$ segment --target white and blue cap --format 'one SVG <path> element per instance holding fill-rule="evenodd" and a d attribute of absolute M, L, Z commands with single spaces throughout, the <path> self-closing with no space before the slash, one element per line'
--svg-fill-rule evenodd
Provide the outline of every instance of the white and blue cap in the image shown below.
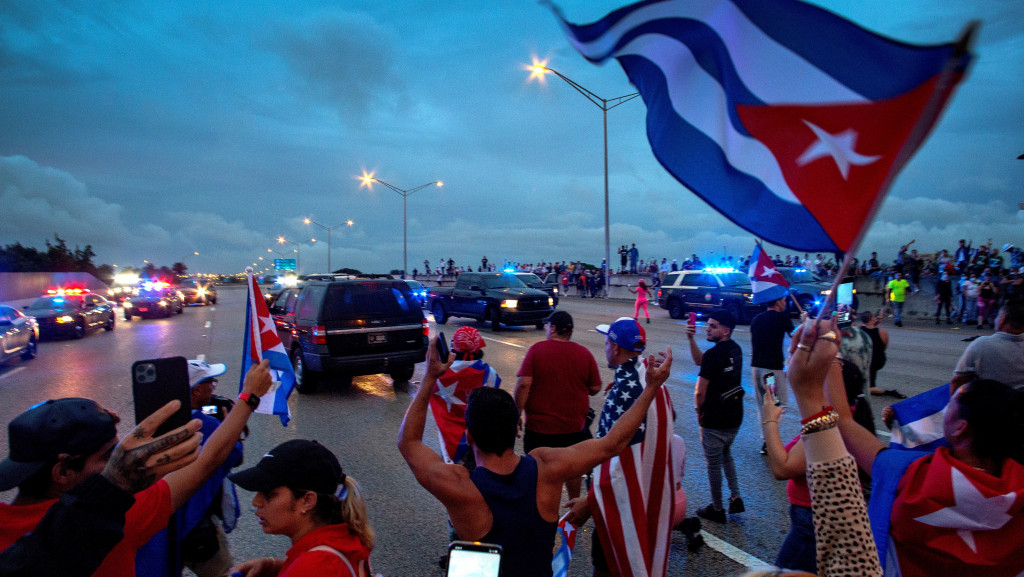
<path fill-rule="evenodd" d="M 226 372 L 226 364 L 210 364 L 202 360 L 197 359 L 187 360 L 190 388 L 194 387 L 204 381 L 221 375 Z"/>
<path fill-rule="evenodd" d="M 599 333 L 607 335 L 609 340 L 621 347 L 632 352 L 643 352 L 646 345 L 646 334 L 644 329 L 633 317 L 621 317 L 610 325 L 606 324 L 598 325 L 595 330 Z"/>

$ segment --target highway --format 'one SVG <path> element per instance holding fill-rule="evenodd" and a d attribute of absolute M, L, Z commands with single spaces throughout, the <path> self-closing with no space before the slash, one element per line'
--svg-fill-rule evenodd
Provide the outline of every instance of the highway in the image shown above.
<path fill-rule="evenodd" d="M 374 570 L 388 576 L 441 576 L 436 560 L 447 550 L 448 534 L 445 512 L 416 482 L 396 450 L 395 441 L 399 424 L 424 371 L 420 364 L 410 385 L 395 389 L 386 375 L 356 377 L 349 388 L 326 386 L 314 395 L 292 394 L 292 422 L 284 428 L 276 417 L 257 415 L 250 419 L 251 437 L 245 442 L 248 465 L 278 443 L 295 438 L 315 438 L 336 453 L 346 473 L 362 483 L 378 542 L 371 558 Z M 167 319 L 126 322 L 119 316 L 116 331 L 91 333 L 84 339 L 40 343 L 38 357 L 30 361 L 16 360 L 0 367 L 0 420 L 6 423 L 35 403 L 51 398 L 73 396 L 90 397 L 122 415 L 121 435 L 134 424 L 129 370 L 135 360 L 179 355 L 228 364 L 228 372 L 221 379 L 216 393 L 233 398 L 237 392 L 245 310 L 245 288 L 221 287 L 217 306 L 185 308 L 184 314 Z M 688 553 L 682 533 L 673 533 L 669 576 L 734 575 L 772 561 L 789 527 L 785 483 L 773 479 L 762 456 L 749 373 L 749 327 L 738 326 L 733 336 L 745 353 L 743 383 L 748 393 L 744 402 L 744 423 L 734 448 L 747 513 L 730 517 L 726 525 L 703 522 L 708 545 L 696 553 Z M 888 365 L 879 374 L 879 385 L 913 395 L 947 381 L 958 358 L 968 343 L 962 340 L 981 331 L 923 324 L 894 329 L 889 321 L 884 326 L 891 334 Z M 705 467 L 692 405 L 697 370 L 691 361 L 682 322 L 670 318 L 666 312 L 654 306 L 648 330 L 648 353 L 672 347 L 676 359 L 668 385 L 677 413 L 675 430 L 688 444 L 684 485 L 689 501 L 689 514 L 710 502 Z M 531 326 L 492 333 L 486 324 L 453 318 L 443 330 L 450 336 L 458 326 L 471 324 L 480 329 L 487 342 L 484 359 L 502 376 L 504 388 L 512 392 L 515 374 L 528 347 L 545 336 Z M 576 330 L 573 338 L 594 353 L 606 383 L 613 376 L 604 359 L 604 338 L 592 327 L 632 313 L 632 302 L 562 298 L 559 308 L 574 315 Z M 229 539 L 236 561 L 259 556 L 282 556 L 290 545 L 285 537 L 263 535 L 249 505 L 252 495 L 239 489 L 244 514 Z M 590 521 L 579 537 L 570 576 L 590 575 Z M 780 426 L 785 442 L 798 432 L 798 417 L 787 411 Z M 425 441 L 436 448 L 438 438 L 432 420 L 428 419 Z M 878 396 L 872 399 L 876 417 L 883 406 L 896 399 Z M 5 425 L 0 433 L 6 457 L 7 433 Z M 599 412 L 602 400 L 598 395 L 590 403 Z M 13 499 L 13 491 L 0 495 L 6 503 Z M 699 335 L 703 348 L 708 348 L 701 325 Z"/>

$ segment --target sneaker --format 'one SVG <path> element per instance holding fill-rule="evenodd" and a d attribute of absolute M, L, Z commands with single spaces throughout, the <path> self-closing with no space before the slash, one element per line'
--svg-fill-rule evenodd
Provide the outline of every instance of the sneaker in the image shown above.
<path fill-rule="evenodd" d="M 763 442 L 762 446 L 760 450 L 760 454 L 763 455 L 767 455 L 768 453 L 766 446 L 766 442 Z"/>
<path fill-rule="evenodd" d="M 906 399 L 907 397 L 906 395 L 901 393 L 895 389 L 887 389 L 881 395 L 894 397 L 898 399 Z"/>
<path fill-rule="evenodd" d="M 726 523 L 726 514 L 724 509 L 716 509 L 713 504 L 710 504 L 705 507 L 697 510 L 696 513 L 701 518 L 719 523 Z"/>
<path fill-rule="evenodd" d="M 728 514 L 736 514 L 745 512 L 745 507 L 743 501 L 741 497 L 734 497 L 730 499 Z"/>

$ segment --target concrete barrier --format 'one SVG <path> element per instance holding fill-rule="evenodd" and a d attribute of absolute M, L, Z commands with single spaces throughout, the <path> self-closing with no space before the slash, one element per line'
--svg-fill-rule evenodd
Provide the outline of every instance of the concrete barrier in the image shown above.
<path fill-rule="evenodd" d="M 60 288 L 70 286 L 78 288 L 85 288 L 105 296 L 108 285 L 89 273 L 59 273 L 35 272 L 33 273 L 0 273 L 0 302 L 19 308 L 26 304 L 30 304 L 35 298 L 46 293 L 48 289 Z"/>

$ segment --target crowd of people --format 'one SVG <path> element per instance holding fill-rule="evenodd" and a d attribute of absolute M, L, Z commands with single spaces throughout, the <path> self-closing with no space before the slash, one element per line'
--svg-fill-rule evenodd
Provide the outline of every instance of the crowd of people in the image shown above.
<path fill-rule="evenodd" d="M 703 333 L 691 322 L 685 328 L 692 364 L 674 360 L 671 349 L 644 357 L 648 344 L 644 324 L 629 316 L 595 328 L 605 336 L 604 363 L 615 372 L 606 388 L 593 354 L 572 340 L 575 319 L 563 310 L 547 318 L 545 338 L 526 351 L 512 394 L 502 389 L 499 376 L 483 360 L 484 339 L 472 326 L 460 327 L 450 341 L 451 354 L 442 358 L 436 338 L 429 343 L 427 372 L 398 430 L 398 449 L 420 485 L 446 508 L 453 539 L 501 544 L 503 577 L 552 575 L 552 554 L 560 520 L 578 526 L 594 517 L 591 565 L 596 576 L 619 574 L 640 557 L 656 576 L 665 574 L 672 528 L 693 536 L 695 519 L 721 524 L 747 511 L 733 456 L 743 419 L 743 350 L 732 338 L 737 320 L 725 309 L 710 312 Z M 1024 421 L 1024 300 L 1008 299 L 998 314 L 995 334 L 973 340 L 954 368 L 944 404 L 942 439 L 913 451 L 884 447 L 874 434 L 874 418 L 863 398 L 877 387 L 887 341 L 870 312 L 846 326 L 832 319 L 793 324 L 779 298 L 751 321 L 751 374 L 765 459 L 772 475 L 789 483 L 790 531 L 778 546 L 777 567 L 817 575 L 1018 575 L 1024 570 Z M 140 424 L 125 440 L 117 440 L 117 415 L 87 399 L 55 399 L 30 408 L 9 424 L 8 455 L 0 465 L 0 489 L 19 489 L 12 503 L 0 506 L 0 573 L 7 575 L 91 575 L 179 574 L 185 562 L 201 577 L 229 572 L 247 577 L 370 576 L 375 536 L 363 490 L 327 447 L 311 440 L 292 440 L 275 447 L 250 468 L 232 473 L 247 420 L 271 385 L 266 361 L 248 371 L 240 398 L 217 420 L 197 419 L 156 439 L 152 430 L 177 408 L 175 401 Z M 686 500 L 680 484 L 685 443 L 673 436 L 673 420 L 689 418 L 662 386 L 673 372 L 695 373 L 694 410 L 712 501 L 684 520 Z M 285 557 L 234 562 L 220 531 L 237 517 L 217 507 L 224 476 L 248 492 L 264 533 L 287 536 L 292 544 Z M 196 360 L 188 365 L 194 403 L 207 403 L 225 367 Z M 214 523 L 205 556 L 184 553 L 187 540 L 204 521 Z M 800 434 L 786 443 L 778 431 L 786 406 L 794 406 L 802 418 Z M 626 485 L 645 487 L 645 507 L 616 508 Z M 429 410 L 442 437 L 440 454 L 422 441 Z M 175 527 L 157 553 L 141 553 L 168 524 Z M 606 392 L 600 415 L 589 411 L 590 396 Z M 906 426 L 891 409 L 881 419 L 897 431 Z M 521 432 L 524 452 L 514 449 Z"/>

